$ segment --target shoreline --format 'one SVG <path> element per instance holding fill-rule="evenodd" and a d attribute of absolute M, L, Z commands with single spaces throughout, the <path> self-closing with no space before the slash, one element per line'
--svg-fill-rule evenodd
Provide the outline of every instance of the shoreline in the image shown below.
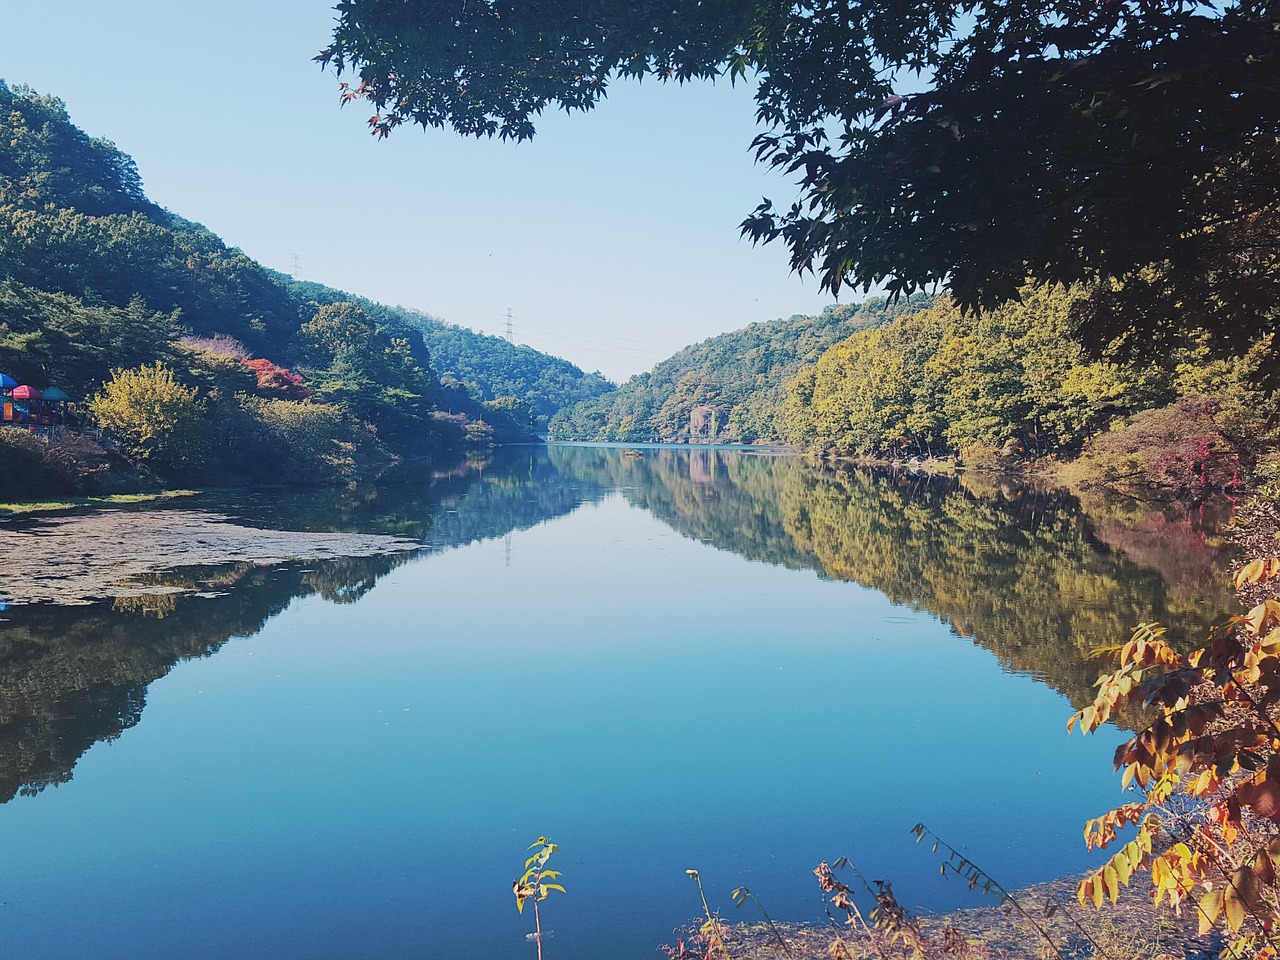
<path fill-rule="evenodd" d="M 1224 941 L 1217 935 L 1198 936 L 1198 922 L 1192 910 L 1179 917 L 1166 907 L 1154 907 L 1148 895 L 1148 877 L 1138 875 L 1131 886 L 1122 888 L 1117 903 L 1105 903 L 1101 910 L 1080 909 L 1075 892 L 1078 876 L 1073 875 L 1015 890 L 1003 901 L 989 906 L 964 908 L 943 914 L 907 917 L 934 949 L 925 951 L 928 956 L 985 957 L 994 960 L 1043 960 L 1055 951 L 1066 959 L 1100 957 L 1110 960 L 1156 960 L 1163 957 L 1190 960 L 1217 960 Z M 853 949 L 855 956 L 911 955 L 906 940 L 887 949 L 890 935 L 882 934 L 879 946 L 871 935 L 846 924 L 814 921 L 802 923 L 773 921 L 773 929 L 765 921 L 731 921 L 721 918 L 727 944 L 734 960 L 831 960 L 837 936 Z M 959 934 L 960 949 L 945 948 L 947 929 Z M 1048 932 L 1048 940 L 1034 929 L 1032 921 Z M 1014 900 L 1030 918 L 1023 917 L 1009 901 Z M 786 943 L 786 950 L 778 942 L 774 928 Z"/>

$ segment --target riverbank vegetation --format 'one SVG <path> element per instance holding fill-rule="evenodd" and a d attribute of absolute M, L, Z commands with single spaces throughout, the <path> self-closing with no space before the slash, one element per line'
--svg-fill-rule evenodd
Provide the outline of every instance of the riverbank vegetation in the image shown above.
<path fill-rule="evenodd" d="M 1280 469 L 1275 400 L 1264 375 L 1273 353 L 1270 338 L 1264 336 L 1239 356 L 1221 356 L 1207 330 L 1191 328 L 1167 339 L 1169 351 L 1158 357 L 1093 356 L 1076 329 L 1076 315 L 1095 295 L 1088 287 L 1027 286 L 1015 300 L 995 308 L 965 312 L 950 296 L 832 308 L 822 315 L 754 325 L 693 345 L 611 393 L 566 409 L 551 419 L 551 438 L 638 442 L 782 442 L 822 458 L 891 461 L 949 461 L 969 468 L 1046 470 L 1074 486 L 1104 485 L 1128 491 L 1195 496 L 1213 490 L 1239 490 L 1248 480 L 1266 481 Z"/>
<path fill-rule="evenodd" d="M 1102 483 L 1131 488 L 1157 488 L 1184 494 L 1241 486 L 1248 475 L 1271 476 L 1276 468 L 1275 404 L 1260 375 L 1271 354 L 1270 338 L 1263 338 L 1240 357 L 1213 357 L 1208 331 L 1189 329 L 1158 359 L 1091 358 L 1074 330 L 1073 311 L 1089 294 L 1084 288 L 1024 287 L 1020 299 L 997 308 L 967 313 L 948 297 L 931 308 L 854 335 L 833 347 L 790 381 L 780 420 L 784 440 L 823 456 L 892 459 L 954 458 L 972 467 L 1074 460 L 1063 475 L 1080 483 Z"/>
<path fill-rule="evenodd" d="M 454 456 L 470 445 L 532 437 L 556 408 L 607 391 L 609 383 L 556 358 L 442 323 L 422 313 L 384 306 L 270 271 L 199 225 L 152 204 L 132 160 L 107 140 L 90 138 L 73 125 L 61 101 L 0 82 L 0 370 L 24 385 L 58 387 L 72 397 L 71 424 L 58 429 L 42 449 L 0 430 L 11 470 L 34 493 L 82 494 L 188 481 L 330 483 L 369 478 L 404 456 Z"/>

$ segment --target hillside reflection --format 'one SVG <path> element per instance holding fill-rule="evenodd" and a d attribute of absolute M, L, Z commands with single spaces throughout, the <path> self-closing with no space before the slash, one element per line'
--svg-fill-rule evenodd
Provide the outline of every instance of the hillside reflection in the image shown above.
<path fill-rule="evenodd" d="M 229 638 L 252 636 L 296 598 L 319 596 L 333 603 L 351 603 L 367 593 L 381 577 L 420 554 L 400 554 L 266 565 L 239 563 L 167 571 L 143 578 L 146 586 L 176 590 L 83 606 L 13 606 L 0 619 L 0 803 L 70 780 L 78 758 L 96 742 L 111 740 L 139 721 L 146 701 L 146 687 L 181 661 L 215 654 Z M 446 474 L 407 471 L 399 483 L 374 490 L 264 493 L 201 499 L 196 506 L 235 516 L 240 522 L 281 529 L 394 534 L 424 540 L 427 551 L 439 551 L 503 535 L 567 513 L 602 494 L 579 479 L 560 476 L 540 448 L 502 450 L 492 461 L 466 463 Z"/>
<path fill-rule="evenodd" d="M 549 453 L 558 470 L 603 486 L 620 486 L 627 497 L 686 536 L 756 561 L 815 571 L 824 578 L 855 582 L 882 592 L 896 602 L 941 619 L 957 634 L 995 653 L 1009 670 L 1034 674 L 1080 706 L 1092 701 L 1098 668 L 1086 655 L 1099 645 L 1122 641 L 1137 622 L 1156 619 L 1167 625 L 1174 641 L 1195 642 L 1219 613 L 1235 609 L 1229 581 L 1220 571 L 1223 546 L 1211 533 L 1216 518 L 1173 506 L 1161 511 L 1099 499 L 1084 505 L 1064 492 L 917 473 L 889 473 L 813 466 L 799 459 L 716 450 L 646 450 L 642 457 L 620 457 L 615 450 L 553 445 Z"/>
<path fill-rule="evenodd" d="M 1232 600 L 1208 517 L 1098 502 L 1082 504 L 1065 494 L 1012 486 L 980 486 L 943 477 L 816 468 L 798 459 L 718 450 L 647 449 L 641 457 L 604 447 L 516 447 L 444 474 L 406 471 L 400 483 L 372 490 L 296 493 L 279 492 L 204 498 L 194 505 L 246 523 L 276 529 L 392 534 L 421 540 L 427 552 L 445 550 L 535 526 L 616 490 L 685 536 L 757 562 L 813 571 L 823 578 L 856 582 L 946 622 L 955 633 L 995 653 L 1009 670 L 1032 673 L 1079 705 L 1090 699 L 1097 666 L 1084 657 L 1095 646 L 1124 637 L 1135 622 L 1153 617 L 1170 625 L 1173 637 L 1193 641 Z M 174 591 L 79 607 L 21 606 L 6 611 L 0 621 L 0 802 L 69 780 L 80 756 L 96 742 L 113 739 L 140 720 L 148 686 L 183 660 L 212 655 L 230 638 L 252 636 L 296 598 L 317 596 L 334 603 L 350 603 L 365 595 L 384 576 L 420 553 L 274 564 L 239 563 L 168 571 L 147 578 L 147 583 Z"/>

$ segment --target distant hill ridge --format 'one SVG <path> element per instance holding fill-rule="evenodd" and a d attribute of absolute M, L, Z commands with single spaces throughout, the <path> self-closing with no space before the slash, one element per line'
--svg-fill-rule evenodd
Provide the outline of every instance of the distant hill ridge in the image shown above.
<path fill-rule="evenodd" d="M 853 334 L 929 306 L 933 298 L 920 295 L 891 304 L 885 298 L 872 298 L 861 304 L 839 304 L 828 307 L 818 316 L 799 316 L 758 323 L 690 345 L 645 373 L 631 378 L 616 391 L 569 407 L 553 417 L 549 427 L 551 439 L 635 442 L 678 442 L 714 439 L 721 442 L 768 442 L 782 439 L 776 418 L 786 397 L 786 382 L 804 366 L 814 364 L 829 347 Z"/>
<path fill-rule="evenodd" d="M 489 401 L 510 395 L 529 402 L 544 422 L 563 407 L 607 393 L 616 387 L 598 372 L 588 374 L 569 361 L 495 336 L 478 333 L 412 308 L 389 306 L 314 282 L 296 280 L 280 273 L 274 276 L 299 301 L 325 304 L 344 301 L 357 303 L 372 318 L 391 327 L 412 329 L 423 338 L 433 368 L 443 387 L 442 405 L 446 405 L 453 391 L 462 390 L 479 401 Z"/>

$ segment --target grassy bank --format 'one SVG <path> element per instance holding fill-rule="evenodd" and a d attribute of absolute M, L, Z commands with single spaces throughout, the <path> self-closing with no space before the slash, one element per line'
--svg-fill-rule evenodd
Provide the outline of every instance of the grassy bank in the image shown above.
<path fill-rule="evenodd" d="M 60 512 L 80 508 L 96 508 L 149 503 L 187 497 L 195 495 L 200 491 L 183 489 L 133 494 L 117 494 L 68 498 L 53 500 L 35 500 L 8 502 L 0 502 L 0 517 L 4 517 L 53 512 Z"/>

